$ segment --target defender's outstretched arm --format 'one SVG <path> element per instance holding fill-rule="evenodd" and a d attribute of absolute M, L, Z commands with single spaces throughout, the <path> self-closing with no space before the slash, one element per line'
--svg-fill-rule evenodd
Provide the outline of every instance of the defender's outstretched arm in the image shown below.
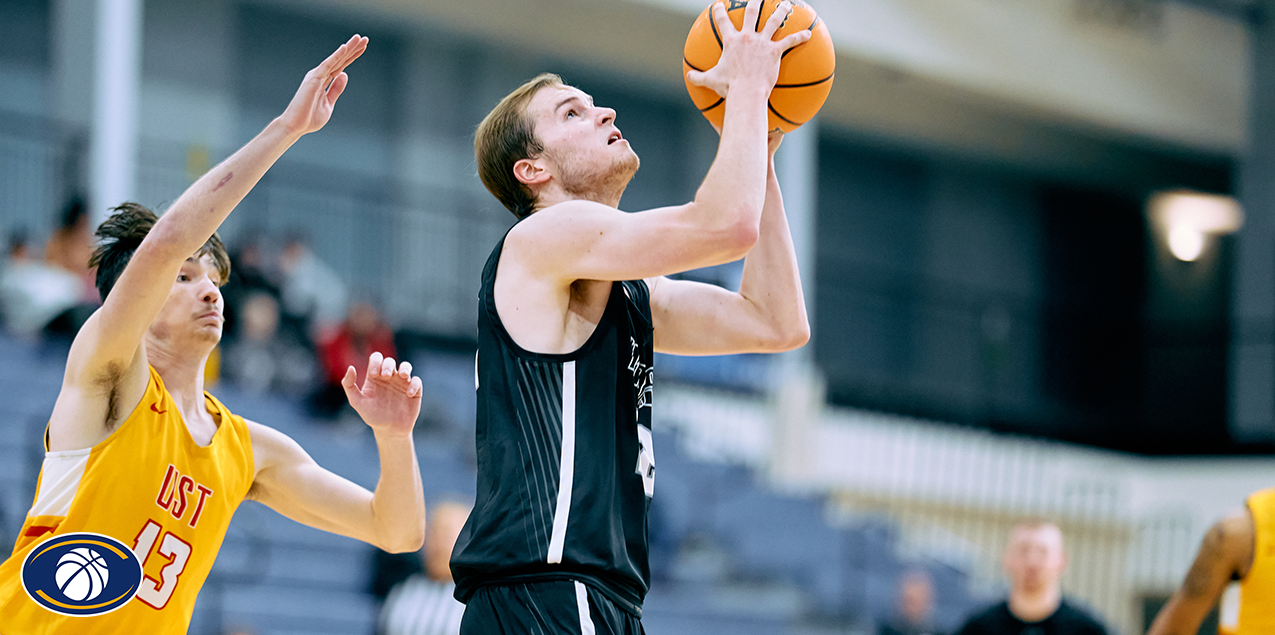
<path fill-rule="evenodd" d="M 141 344 L 144 334 L 161 309 L 183 263 L 202 246 L 275 161 L 303 135 L 323 128 L 349 79 L 343 70 L 365 51 L 368 39 L 355 35 L 307 75 L 288 107 L 249 143 L 192 184 L 156 223 L 134 254 L 100 309 L 88 320 L 75 339 L 70 352 L 62 390 L 50 421 L 50 444 L 55 449 L 88 448 L 104 438 L 113 417 L 127 415 L 140 400 L 148 380 L 146 352 Z"/>
<path fill-rule="evenodd" d="M 381 471 L 376 490 L 372 492 L 320 466 L 294 441 L 282 433 L 256 423 L 251 423 L 257 474 L 249 497 L 265 504 L 288 517 L 311 526 L 364 541 L 392 553 L 419 550 L 424 540 L 425 514 L 422 483 L 414 449 L 412 430 L 420 410 L 422 390 L 421 380 L 411 375 L 411 363 L 404 362 L 396 368 L 395 361 L 375 352 L 370 358 L 364 386 L 357 386 L 354 368 L 349 367 L 343 385 L 352 405 L 374 432 L 379 454 Z"/>

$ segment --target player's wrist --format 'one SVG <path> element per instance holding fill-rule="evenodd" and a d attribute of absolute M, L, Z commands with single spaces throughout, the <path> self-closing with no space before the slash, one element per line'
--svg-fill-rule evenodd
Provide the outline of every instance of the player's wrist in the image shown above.
<path fill-rule="evenodd" d="M 412 433 L 413 427 L 408 425 L 406 429 L 400 429 L 396 426 L 372 426 L 374 437 L 378 445 L 384 444 L 388 444 L 396 446 L 405 442 L 412 443 L 413 439 Z"/>

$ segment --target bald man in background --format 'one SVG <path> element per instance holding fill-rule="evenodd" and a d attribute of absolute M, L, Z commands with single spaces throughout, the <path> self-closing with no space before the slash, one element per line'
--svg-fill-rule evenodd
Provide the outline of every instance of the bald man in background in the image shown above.
<path fill-rule="evenodd" d="M 471 510 L 471 505 L 449 500 L 434 505 L 426 527 L 425 542 L 421 552 L 425 572 L 413 575 L 392 589 L 382 610 L 379 631 L 383 635 L 458 635 L 465 606 L 453 597 L 455 587 L 450 568 L 450 558 L 458 536 Z"/>
<path fill-rule="evenodd" d="M 1108 635 L 1105 627 L 1093 617 L 1063 599 L 1059 580 L 1068 565 L 1061 530 L 1053 523 L 1040 520 L 1029 520 L 1018 523 L 1011 531 L 1010 539 L 1004 555 L 1003 565 L 1010 582 L 1009 600 L 993 606 L 970 619 L 957 635 Z"/>

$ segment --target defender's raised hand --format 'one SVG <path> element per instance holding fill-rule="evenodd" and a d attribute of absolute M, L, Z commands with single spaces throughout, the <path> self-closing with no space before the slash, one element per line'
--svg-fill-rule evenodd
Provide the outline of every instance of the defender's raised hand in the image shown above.
<path fill-rule="evenodd" d="M 731 85 L 738 81 L 755 81 L 763 84 L 768 91 L 778 79 L 780 61 L 785 51 L 809 40 L 813 33 L 807 28 L 776 41 L 772 40 L 791 12 L 792 6 L 787 0 L 780 2 L 765 24 L 758 27 L 762 0 L 749 0 L 745 8 L 742 24 L 744 28 L 736 29 L 730 19 L 724 3 L 714 4 L 712 17 L 721 40 L 722 54 L 716 66 L 706 71 L 687 71 L 687 78 L 691 83 L 712 89 L 724 98 Z"/>
<path fill-rule="evenodd" d="M 318 66 L 307 73 L 304 80 L 280 120 L 289 130 L 297 134 L 306 134 L 321 129 L 330 119 L 335 103 L 348 83 L 348 77 L 344 70 L 366 50 L 369 39 L 356 34 L 343 44 Z"/>
<path fill-rule="evenodd" d="M 348 368 L 342 384 L 350 403 L 367 424 L 376 432 L 400 435 L 410 435 L 421 409 L 422 383 L 419 377 L 412 376 L 410 363 L 405 361 L 396 367 L 395 360 L 377 352 L 370 355 L 367 373 L 362 387 L 357 386 L 357 375 L 353 365 Z"/>

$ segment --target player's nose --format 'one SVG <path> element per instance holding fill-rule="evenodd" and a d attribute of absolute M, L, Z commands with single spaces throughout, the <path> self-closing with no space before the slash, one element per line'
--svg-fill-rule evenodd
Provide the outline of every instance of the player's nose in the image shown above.
<path fill-rule="evenodd" d="M 616 113 L 612 108 L 597 108 L 599 115 L 599 123 L 602 125 L 606 125 L 615 121 Z"/>
<path fill-rule="evenodd" d="M 220 304 L 221 296 L 219 287 L 208 277 L 204 277 L 201 282 L 199 291 L 201 300 L 208 303 Z"/>

